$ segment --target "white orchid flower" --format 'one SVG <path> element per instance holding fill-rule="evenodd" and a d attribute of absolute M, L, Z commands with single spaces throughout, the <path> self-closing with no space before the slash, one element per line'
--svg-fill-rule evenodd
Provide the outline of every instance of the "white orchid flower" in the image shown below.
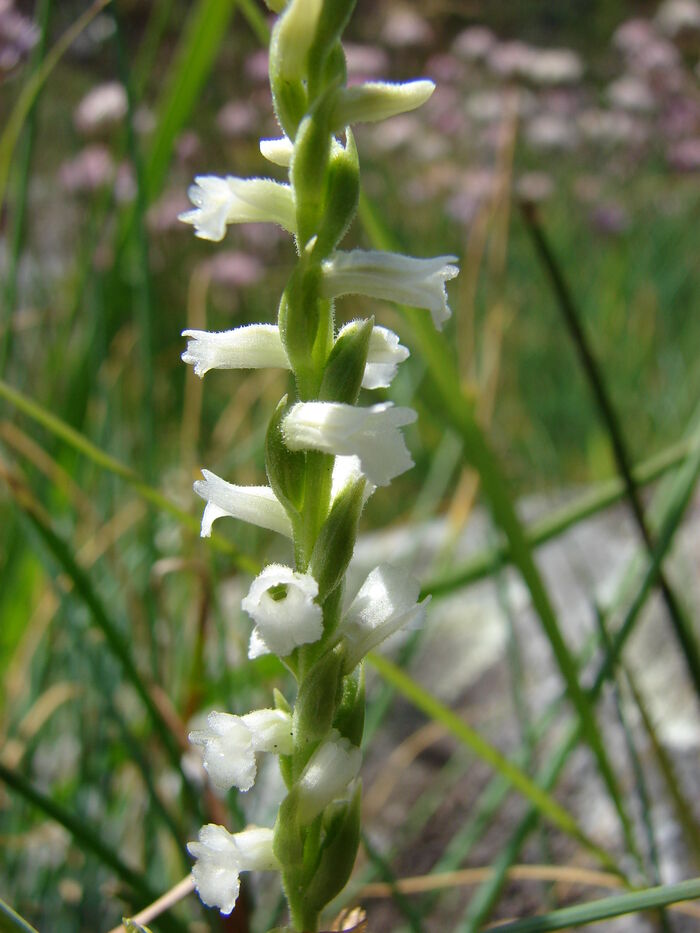
<path fill-rule="evenodd" d="M 422 623 L 430 597 L 419 603 L 420 583 L 405 570 L 388 564 L 381 564 L 370 572 L 357 594 L 345 612 L 338 633 L 346 641 L 345 669 L 349 673 L 371 651 L 387 638 L 401 629 Z"/>
<path fill-rule="evenodd" d="M 317 641 L 323 632 L 321 607 L 314 601 L 318 594 L 318 583 L 311 574 L 299 573 L 284 565 L 270 564 L 252 582 L 249 592 L 240 605 L 251 617 L 255 623 L 249 646 L 249 658 L 253 659 L 265 653 L 274 653 L 281 657 L 287 657 L 297 646 Z"/>
<path fill-rule="evenodd" d="M 237 900 L 240 888 L 239 874 L 243 871 L 263 871 L 280 869 L 273 852 L 273 829 L 254 827 L 232 835 L 222 825 L 208 824 L 201 828 L 198 841 L 188 843 L 188 851 L 196 860 L 192 873 L 198 894 L 205 905 L 219 908 L 223 915 L 231 914 Z"/>
<path fill-rule="evenodd" d="M 214 711 L 210 713 L 207 720 L 208 728 L 189 733 L 189 741 L 204 748 L 204 766 L 214 786 L 225 791 L 235 786 L 242 791 L 247 791 L 253 786 L 257 772 L 256 753 L 267 752 L 286 755 L 291 754 L 293 746 L 291 716 L 282 710 L 274 709 L 254 710 L 243 716 Z"/>
<path fill-rule="evenodd" d="M 381 403 L 367 408 L 332 402 L 305 402 L 294 404 L 282 422 L 282 432 L 286 445 L 292 450 L 313 449 L 341 456 L 355 455 L 359 458 L 362 471 L 371 483 L 377 486 L 388 485 L 393 478 L 411 468 L 413 463 L 399 428 L 415 421 L 417 416 L 412 409 L 394 406 L 390 403 Z"/>
<path fill-rule="evenodd" d="M 356 249 L 349 252 L 337 251 L 323 265 L 323 294 L 330 299 L 349 294 L 360 294 L 375 298 L 430 310 L 436 328 L 440 329 L 451 313 L 448 303 L 445 283 L 458 275 L 455 256 L 443 256 L 431 258 L 415 258 L 389 252 Z"/>
<path fill-rule="evenodd" d="M 225 236 L 227 225 L 236 223 L 259 222 L 272 222 L 278 224 L 291 233 L 296 231 L 296 215 L 291 186 L 268 179 L 256 178 L 244 179 L 232 176 L 222 177 L 210 175 L 195 177 L 195 184 L 188 189 L 188 196 L 196 208 L 178 215 L 181 221 L 194 225 L 196 237 L 213 241 L 221 241 Z"/>
<path fill-rule="evenodd" d="M 194 492 L 205 500 L 206 504 L 202 519 L 201 537 L 210 537 L 213 522 L 224 516 L 233 517 L 279 533 L 289 538 L 293 535 L 291 523 L 282 505 L 277 499 L 272 489 L 266 486 L 240 486 L 229 483 L 207 469 L 201 471 L 205 479 L 194 482 Z"/>
<path fill-rule="evenodd" d="M 182 335 L 188 338 L 187 348 L 181 357 L 184 362 L 193 365 L 195 374 L 202 377 L 211 369 L 274 368 L 291 369 L 277 325 L 252 324 L 221 332 L 212 332 L 197 330 L 185 330 Z M 371 333 L 367 362 L 362 383 L 363 387 L 369 389 L 388 387 L 396 374 L 398 365 L 409 356 L 409 351 L 399 343 L 399 337 L 389 329 L 375 325 Z"/>
<path fill-rule="evenodd" d="M 340 91 L 334 114 L 334 125 L 344 127 L 360 122 L 377 122 L 418 108 L 429 99 L 435 89 L 435 84 L 430 80 L 413 80 L 400 83 L 378 82 L 369 82 L 344 88 Z"/>
<path fill-rule="evenodd" d="M 332 730 L 328 737 L 315 751 L 308 762 L 298 783 L 298 816 L 302 823 L 308 824 L 333 801 L 347 796 L 350 784 L 358 775 L 362 759 L 361 751 L 346 738 L 340 736 L 337 730 Z"/>

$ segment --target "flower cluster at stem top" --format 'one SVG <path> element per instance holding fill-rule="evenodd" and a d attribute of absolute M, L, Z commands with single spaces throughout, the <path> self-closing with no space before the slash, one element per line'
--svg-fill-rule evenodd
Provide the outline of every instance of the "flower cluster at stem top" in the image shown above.
<path fill-rule="evenodd" d="M 335 299 L 358 294 L 426 309 L 439 329 L 450 315 L 445 284 L 458 273 L 453 256 L 419 259 L 381 251 L 338 248 L 356 212 L 360 169 L 350 124 L 384 119 L 420 106 L 433 92 L 432 82 L 368 83 L 348 89 L 340 37 L 355 0 L 267 0 L 279 15 L 270 48 L 270 78 L 276 114 L 285 135 L 260 142 L 263 157 L 289 170 L 287 183 L 264 178 L 198 176 L 189 192 L 194 208 L 181 216 L 203 240 L 221 241 L 229 224 L 257 221 L 279 224 L 294 237 L 299 258 L 282 296 L 276 324 L 253 324 L 218 333 L 188 329 L 184 359 L 200 377 L 212 369 L 277 367 L 293 372 L 297 399 L 282 399 L 269 424 L 266 441 L 267 486 L 236 486 L 206 470 L 194 489 L 205 501 L 201 535 L 210 535 L 213 522 L 226 515 L 277 532 L 293 542 L 294 566 L 269 564 L 253 581 L 241 607 L 254 622 L 248 652 L 251 659 L 270 652 L 280 657 L 298 682 L 293 706 L 277 693 L 274 707 L 239 715 L 212 711 L 205 728 L 192 733 L 189 741 L 203 749 L 204 765 L 215 788 L 249 790 L 255 782 L 259 754 L 276 754 L 287 789 L 274 828 L 251 828 L 236 834 L 209 823 L 189 849 L 196 860 L 192 875 L 202 901 L 228 914 L 236 904 L 241 870 L 279 870 L 295 930 L 314 930 L 323 907 L 343 888 L 352 869 L 359 838 L 359 779 L 364 708 L 363 657 L 393 633 L 423 619 L 426 601 L 419 602 L 419 585 L 406 571 L 384 563 L 373 570 L 355 594 L 346 591 L 345 576 L 353 552 L 360 513 L 374 491 L 414 465 L 400 429 L 417 419 L 414 410 L 387 402 L 358 406 L 359 391 L 388 387 L 408 353 L 395 333 L 369 319 L 335 327 Z"/>

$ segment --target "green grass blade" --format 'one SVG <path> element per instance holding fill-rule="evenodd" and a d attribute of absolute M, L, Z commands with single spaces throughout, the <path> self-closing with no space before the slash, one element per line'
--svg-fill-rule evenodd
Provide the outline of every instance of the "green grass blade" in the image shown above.
<path fill-rule="evenodd" d="M 18 288 L 19 262 L 24 242 L 27 220 L 27 209 L 29 184 L 33 159 L 36 132 L 38 92 L 26 116 L 26 128 L 19 160 L 19 174 L 9 239 L 10 247 L 3 297 L 4 310 L 0 335 L 0 375 L 4 372 L 6 363 L 11 353 L 13 333 L 13 317 L 17 300 Z M 52 0 L 41 0 L 37 9 L 36 17 L 40 38 L 29 63 L 30 75 L 37 74 L 45 57 L 52 4 Z"/>
<path fill-rule="evenodd" d="M 586 904 L 561 909 L 542 916 L 498 925 L 492 929 L 501 933 L 545 933 L 607 920 L 620 916 L 654 909 L 685 901 L 700 898 L 700 879 L 693 879 L 675 884 L 655 887 L 602 899 Z"/>
<path fill-rule="evenodd" d="M 145 169 L 145 187 L 149 202 L 160 192 L 168 170 L 175 140 L 189 119 L 213 66 L 221 43 L 224 38 L 236 5 L 236 0 L 198 0 L 192 7 L 182 33 L 162 96 L 156 108 L 157 122 L 152 146 Z"/>
<path fill-rule="evenodd" d="M 111 652 L 120 664 L 126 678 L 136 690 L 163 745 L 170 757 L 172 765 L 182 778 L 183 785 L 194 811 L 199 812 L 200 796 L 194 791 L 182 770 L 179 747 L 132 658 L 129 642 L 110 617 L 102 601 L 93 587 L 88 576 L 76 562 L 69 547 L 38 513 L 26 507 L 24 512 L 53 558 L 72 581 L 75 593 L 87 607 L 96 626 L 103 634 Z"/>
<path fill-rule="evenodd" d="M 630 851 L 635 850 L 632 826 L 592 708 L 578 680 L 575 662 L 563 636 L 547 591 L 533 557 L 529 542 L 509 491 L 507 481 L 499 462 L 476 418 L 473 402 L 462 390 L 453 356 L 446 346 L 446 339 L 436 331 L 428 314 L 417 309 L 403 308 L 403 312 L 417 336 L 416 347 L 424 358 L 439 397 L 435 413 L 459 434 L 463 442 L 465 459 L 478 473 L 481 486 L 494 519 L 508 540 L 511 558 L 529 591 L 533 605 L 549 643 L 582 727 L 583 737 L 593 753 L 598 769 L 617 812 Z M 363 197 L 360 207 L 361 216 L 376 246 L 381 249 L 392 249 L 397 245 L 371 207 L 367 199 Z"/>
<path fill-rule="evenodd" d="M 643 579 L 618 631 L 611 637 L 612 645 L 599 669 L 590 691 L 592 702 L 598 698 L 606 681 L 612 676 L 620 656 L 653 587 L 658 571 L 669 549 L 691 499 L 700 475 L 700 412 L 692 428 L 690 455 L 674 479 L 673 487 L 658 533 L 653 555 Z M 505 882 L 508 869 L 517 860 L 519 853 L 527 838 L 537 825 L 539 813 L 531 806 L 494 865 L 494 872 L 490 879 L 476 891 L 469 904 L 465 920 L 455 933 L 476 933 L 487 920 Z M 578 742 L 580 724 L 576 723 L 544 767 L 539 784 L 548 791 L 553 788 L 571 752 Z"/>
<path fill-rule="evenodd" d="M 55 801 L 36 789 L 20 774 L 0 763 L 0 780 L 40 811 L 66 828 L 80 846 L 98 857 L 100 861 L 110 868 L 120 880 L 130 888 L 138 898 L 139 903 L 149 904 L 158 897 L 158 893 L 154 891 L 141 875 L 124 863 L 116 852 L 107 846 L 82 818 L 78 818 Z"/>
<path fill-rule="evenodd" d="M 620 478 L 614 478 L 600 483 L 565 506 L 556 509 L 527 528 L 526 533 L 531 548 L 535 548 L 555 538 L 580 522 L 621 501 L 626 495 L 624 483 Z M 446 595 L 461 587 L 484 579 L 492 574 L 500 565 L 510 562 L 511 558 L 507 544 L 485 549 L 460 566 L 452 569 L 426 582 L 423 588 L 423 595 L 431 595 L 435 598 Z M 692 445 L 690 440 L 684 440 L 667 448 L 659 454 L 645 461 L 632 471 L 639 486 L 649 485 L 681 464 L 687 457 Z"/>
<path fill-rule="evenodd" d="M 2 900 L 0 900 L 0 933 L 12 933 L 12 931 L 22 931 L 22 933 L 38 933 L 38 931 Z"/>
<path fill-rule="evenodd" d="M 504 756 L 463 720 L 419 685 L 407 674 L 385 657 L 371 653 L 369 660 L 382 677 L 389 682 L 418 709 L 434 721 L 441 723 L 445 729 L 487 763 L 533 804 L 544 817 L 568 835 L 574 838 L 595 855 L 605 867 L 620 874 L 620 870 L 610 855 L 589 839 L 572 816 L 556 800 L 533 781 L 515 764 Z"/>
<path fill-rule="evenodd" d="M 4 126 L 0 140 L 0 209 L 4 206 L 11 163 L 23 127 L 41 90 L 55 68 L 73 43 L 103 9 L 107 7 L 112 0 L 96 0 L 65 32 L 52 48 L 37 71 L 33 73 L 23 88 Z"/>
<path fill-rule="evenodd" d="M 548 276 L 556 301 L 597 407 L 601 419 L 607 431 L 616 465 L 623 480 L 633 516 L 648 551 L 653 552 L 653 542 L 631 466 L 631 461 L 622 429 L 601 369 L 598 364 L 581 322 L 581 314 L 576 305 L 560 264 L 537 217 L 534 206 L 521 204 L 525 225 L 533 241 L 536 253 Z M 700 696 L 700 655 L 685 607 L 660 568 L 658 584 L 696 693 Z"/>
<path fill-rule="evenodd" d="M 133 470 L 108 454 L 68 424 L 19 391 L 0 379 L 0 396 L 19 410 L 101 468 L 117 476 L 129 484 L 139 495 L 156 508 L 170 514 L 191 531 L 199 533 L 200 521 L 179 507 L 156 489 L 143 482 Z M 213 546 L 229 555 L 234 565 L 240 570 L 254 574 L 258 573 L 260 568 L 257 562 L 238 551 L 227 539 L 212 531 L 211 538 L 207 539 Z"/>

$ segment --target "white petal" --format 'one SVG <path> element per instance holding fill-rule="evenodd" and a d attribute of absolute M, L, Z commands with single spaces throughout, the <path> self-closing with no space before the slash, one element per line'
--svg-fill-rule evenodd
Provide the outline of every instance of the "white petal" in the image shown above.
<path fill-rule="evenodd" d="M 377 122 L 415 109 L 427 101 L 435 89 L 435 84 L 429 80 L 416 80 L 402 83 L 372 82 L 344 88 L 340 92 L 334 115 L 334 125 L 343 127 L 359 122 Z"/>
<path fill-rule="evenodd" d="M 376 486 L 388 485 L 393 478 L 414 466 L 399 428 L 416 420 L 416 413 L 410 408 L 396 408 L 390 403 L 382 403 L 366 408 L 331 402 L 308 402 L 295 404 L 282 421 L 282 430 L 286 445 L 292 450 L 314 449 L 341 456 L 356 455 L 360 460 L 362 472 Z"/>
<path fill-rule="evenodd" d="M 235 786 L 242 791 L 247 791 L 252 787 L 256 776 L 256 763 L 252 731 L 241 717 L 221 712 L 212 712 L 208 718 L 208 729 L 195 731 L 189 734 L 189 739 L 192 744 L 204 746 L 204 766 L 214 786 L 225 791 Z"/>
<path fill-rule="evenodd" d="M 454 263 L 457 257 L 448 256 L 420 259 L 383 251 L 366 251 L 357 249 L 349 252 L 337 251 L 323 265 L 323 292 L 326 297 L 333 298 L 348 294 L 359 294 L 430 310 L 436 327 L 440 329 L 451 313 L 448 303 L 445 283 L 458 275 L 459 269 Z"/>
<path fill-rule="evenodd" d="M 284 167 L 289 167 L 293 151 L 293 143 L 288 137 L 284 136 L 280 138 L 261 139 L 259 143 L 261 154 L 269 161 L 277 165 Z"/>
<path fill-rule="evenodd" d="M 218 907 L 223 915 L 230 914 L 234 907 L 240 888 L 239 875 L 242 870 L 270 870 L 279 868 L 272 846 L 273 830 L 265 828 L 253 827 L 236 834 L 229 833 L 223 826 L 208 824 L 201 828 L 198 841 L 188 843 L 188 850 L 197 860 L 192 870 L 195 886 L 201 899 L 207 906 Z"/>
<path fill-rule="evenodd" d="M 180 215 L 179 220 L 194 225 L 197 237 L 218 242 L 223 239 L 228 224 L 251 222 L 274 222 L 294 234 L 296 225 L 293 195 L 290 186 L 272 180 L 259 178 L 243 179 L 232 176 L 224 178 L 216 176 L 198 176 L 187 193 L 196 208 Z"/>
<path fill-rule="evenodd" d="M 216 519 L 225 516 L 234 517 L 292 538 L 291 524 L 283 506 L 276 498 L 271 488 L 262 486 L 237 486 L 229 483 L 207 470 L 202 470 L 205 480 L 194 482 L 194 491 L 207 502 L 202 521 L 202 537 L 208 537 L 211 533 L 211 526 Z"/>
<path fill-rule="evenodd" d="M 289 369 L 289 362 L 281 341 L 278 327 L 274 325 L 253 324 L 221 332 L 210 332 L 199 330 L 185 330 L 182 335 L 189 338 L 186 351 L 182 355 L 183 362 L 194 365 L 195 374 L 201 377 L 211 369 L 231 369 L 248 368 L 255 369 L 268 367 Z"/>
<path fill-rule="evenodd" d="M 349 784 L 357 777 L 361 764 L 361 751 L 346 738 L 341 738 L 337 731 L 333 730 L 328 738 L 313 754 L 306 766 L 298 783 L 299 804 L 298 815 L 302 823 L 309 823 L 333 801 L 347 795 Z"/>
<path fill-rule="evenodd" d="M 266 647 L 279 656 L 286 657 L 299 645 L 317 641 L 323 633 L 322 609 L 314 600 L 318 593 L 318 582 L 309 574 L 298 573 L 291 568 L 281 565 L 272 564 L 266 567 L 252 583 L 248 594 L 242 601 L 241 606 L 251 616 Z M 287 590 L 281 597 L 275 598 L 269 591 L 276 587 L 283 587 Z"/>
<path fill-rule="evenodd" d="M 284 755 L 291 754 L 293 747 L 292 724 L 291 716 L 283 710 L 275 709 L 262 709 L 250 712 L 241 718 L 251 733 L 253 748 L 259 752 L 267 752 Z"/>
<path fill-rule="evenodd" d="M 423 620 L 428 601 L 417 602 L 420 586 L 417 580 L 404 570 L 388 564 L 382 564 L 370 572 L 344 616 L 339 632 L 347 641 L 346 670 L 351 671 L 366 654 L 395 632 Z"/>
<path fill-rule="evenodd" d="M 218 907 L 222 914 L 228 915 L 232 912 L 240 889 L 237 849 L 232 836 L 224 827 L 213 824 L 208 824 L 200 830 L 198 842 L 190 842 L 187 847 L 189 852 L 197 859 L 192 871 L 196 889 L 203 903 L 211 907 Z"/>
<path fill-rule="evenodd" d="M 410 356 L 408 349 L 399 344 L 399 338 L 392 330 L 375 324 L 371 334 L 367 361 L 362 386 L 367 389 L 372 389 L 389 386 L 396 374 L 398 365 Z"/>

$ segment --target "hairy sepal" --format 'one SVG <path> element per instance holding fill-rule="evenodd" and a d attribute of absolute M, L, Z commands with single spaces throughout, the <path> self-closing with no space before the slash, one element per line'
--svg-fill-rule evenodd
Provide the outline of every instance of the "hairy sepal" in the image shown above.
<path fill-rule="evenodd" d="M 366 366 L 370 340 L 374 324 L 374 318 L 367 320 L 354 322 L 345 328 L 335 341 L 327 362 L 319 393 L 319 399 L 323 401 L 336 401 L 353 405 L 357 402 Z"/>

